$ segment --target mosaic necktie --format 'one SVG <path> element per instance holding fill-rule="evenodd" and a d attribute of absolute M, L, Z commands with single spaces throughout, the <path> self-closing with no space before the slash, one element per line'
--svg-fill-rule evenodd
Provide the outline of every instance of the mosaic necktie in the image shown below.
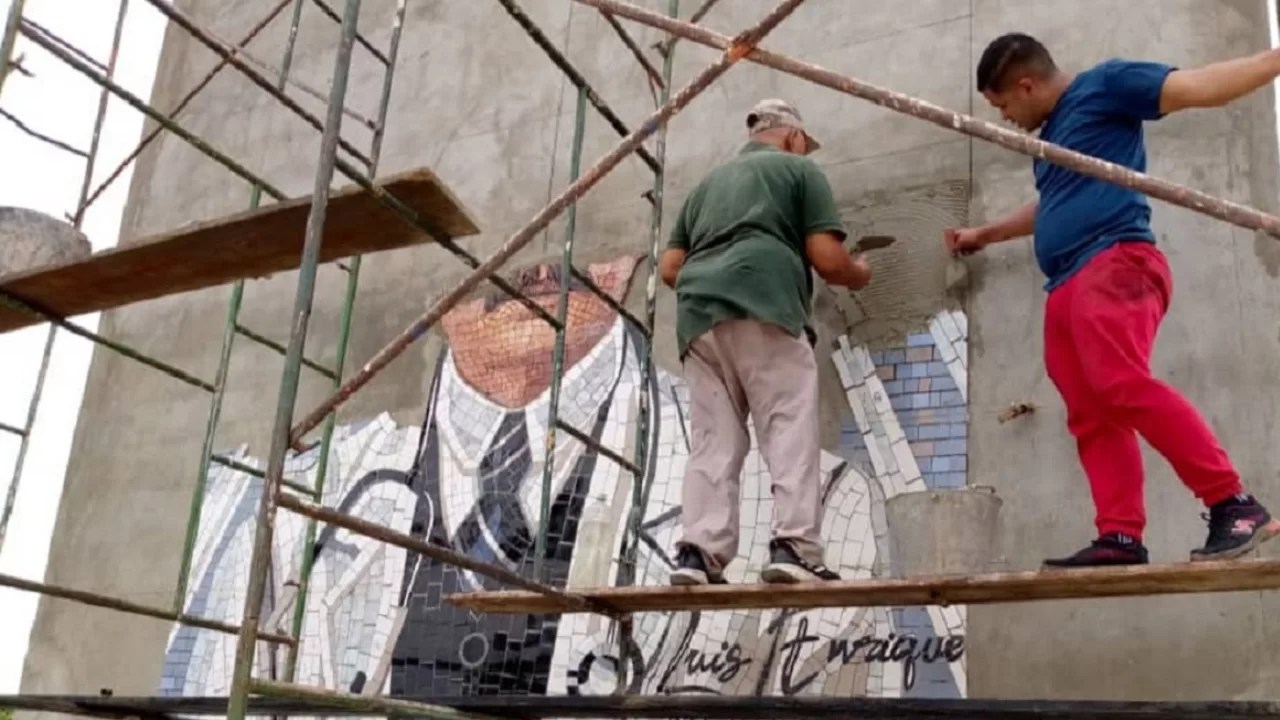
<path fill-rule="evenodd" d="M 532 465 L 532 459 L 524 413 L 512 412 L 505 415 L 492 443 L 482 459 L 478 469 L 478 500 L 457 531 L 454 542 L 461 552 L 479 561 L 500 564 L 518 572 L 533 545 L 533 538 L 520 501 L 520 491 Z M 481 580 L 486 585 L 495 584 L 491 581 Z"/>

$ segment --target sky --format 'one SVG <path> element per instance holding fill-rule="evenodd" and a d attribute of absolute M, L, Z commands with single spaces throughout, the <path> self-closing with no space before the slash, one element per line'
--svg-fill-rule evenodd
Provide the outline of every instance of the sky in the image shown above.
<path fill-rule="evenodd" d="M 0 573 L 38 580 L 44 576 L 49 546 L 93 344 L 59 331 L 27 455 L 15 511 L 4 547 L 0 549 Z M 17 53 L 26 55 L 23 65 L 37 76 L 31 79 L 14 73 L 4 85 L 0 106 L 34 129 L 85 150 L 89 147 L 99 96 L 99 87 L 38 47 L 19 38 Z M 84 160 L 34 140 L 0 117 L 0 206 L 27 207 L 59 217 L 75 209 L 84 170 Z M 109 53 L 118 5 L 110 0 L 26 0 L 25 15 L 104 63 Z M 23 427 L 47 332 L 47 325 L 0 335 L 0 423 Z M 116 67 L 116 81 L 137 96 L 149 98 L 164 27 L 164 18 L 151 6 L 132 2 Z M 17 693 L 38 596 L 0 587 L 0 694 Z M 115 168 L 140 140 L 143 115 L 115 98 L 109 104 L 100 144 L 93 186 Z M 83 228 L 95 252 L 114 247 L 131 174 L 126 171 L 87 213 Z M 0 504 L 12 477 L 19 442 L 12 435 L 0 432 Z M 1275 4 L 1268 2 L 1273 48 L 1277 45 Z M 97 329 L 97 314 L 74 319 L 88 329 Z M 7 13 L 9 0 L 0 5 Z"/>
<path fill-rule="evenodd" d="M 59 330 L 29 446 L 15 510 L 0 557 L 0 573 L 42 580 L 65 470 L 93 344 Z M 0 106 L 31 128 L 85 151 L 89 147 L 100 95 L 98 86 L 44 50 L 19 37 L 16 53 L 26 55 L 22 64 L 36 76 L 32 79 L 13 72 L 4 84 Z M 26 207 L 58 217 L 75 210 L 85 166 L 83 159 L 31 138 L 0 117 L 0 206 Z M 27 0 L 23 14 L 105 64 L 110 51 L 118 4 L 110 0 Z M 25 426 L 27 411 L 49 326 L 44 325 L 0 335 L 0 422 L 17 427 Z M 117 62 L 116 81 L 137 96 L 149 97 L 165 23 L 163 15 L 143 2 L 131 2 Z M 0 587 L 0 694 L 16 693 L 38 596 Z M 113 99 L 108 108 L 95 167 L 96 183 L 109 174 L 140 140 L 143 115 L 121 101 Z M 95 252 L 114 247 L 131 173 L 124 173 L 91 208 L 82 227 Z M 0 505 L 11 481 L 19 443 L 15 436 L 0 432 Z M 96 330 L 98 315 L 74 318 L 77 323 Z M 7 15 L 9 0 L 0 0 L 0 6 Z"/>

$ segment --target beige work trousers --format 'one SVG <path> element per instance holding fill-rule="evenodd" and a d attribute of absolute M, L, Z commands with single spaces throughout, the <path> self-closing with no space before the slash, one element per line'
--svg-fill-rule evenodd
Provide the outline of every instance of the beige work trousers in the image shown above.
<path fill-rule="evenodd" d="M 822 512 L 819 446 L 818 371 L 814 350 L 804 336 L 797 337 L 776 326 L 751 320 L 734 320 L 720 323 L 691 343 L 682 366 L 690 397 L 690 451 L 682 486 L 682 522 L 684 534 L 678 544 L 695 546 L 708 559 L 710 571 L 719 573 L 737 556 L 740 525 L 740 477 L 750 443 L 747 425 L 748 413 L 754 423 L 759 447 L 771 477 L 773 498 L 772 537 L 787 540 L 804 560 L 818 564 L 824 561 L 820 532 Z"/>

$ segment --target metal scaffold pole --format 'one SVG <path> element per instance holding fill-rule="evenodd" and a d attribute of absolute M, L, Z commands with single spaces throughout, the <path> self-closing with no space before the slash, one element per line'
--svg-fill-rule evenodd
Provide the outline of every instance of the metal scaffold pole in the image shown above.
<path fill-rule="evenodd" d="M 314 546 L 318 525 L 314 518 L 308 518 L 305 538 L 301 548 L 300 570 L 291 628 L 291 636 L 300 639 L 298 643 L 288 648 L 284 672 L 284 680 L 291 683 L 295 678 L 314 559 Z M 407 5 L 405 0 L 399 0 L 396 10 L 389 51 L 386 59 L 382 90 L 370 156 L 370 175 L 376 174 L 380 160 L 394 78 Z M 355 302 L 363 259 L 358 255 L 350 262 L 339 331 L 333 380 L 334 390 L 341 381 L 349 342 Z M 336 415 L 330 415 L 325 422 L 320 445 L 314 492 L 317 504 L 323 505 L 332 439 L 336 425 Z"/>
<path fill-rule="evenodd" d="M 322 402 L 295 425 L 291 435 L 295 440 L 321 424 L 324 418 L 369 382 L 480 284 L 528 244 L 575 201 L 600 182 L 603 177 L 697 96 L 747 54 L 754 44 L 797 8 L 804 0 L 784 0 L 760 23 L 737 36 L 720 58 L 705 69 L 661 107 L 647 117 L 643 123 L 541 210 L 524 226 L 513 234 L 497 251 L 451 289 L 375 355 L 335 393 Z"/>
<path fill-rule="evenodd" d="M 888 89 L 808 63 L 757 48 L 746 54 L 746 59 L 873 103 L 893 111 L 920 119 L 959 133 L 984 140 L 1021 154 L 1043 159 L 1082 174 L 1139 191 L 1150 196 L 1238 226 L 1280 238 L 1280 217 L 1116 164 L 1041 140 L 1030 134 L 1019 132 Z M 727 36 L 617 0 L 574 0 L 580 3 L 653 27 L 712 48 L 723 49 L 733 47 L 736 42 Z"/>
<path fill-rule="evenodd" d="M 11 478 L 0 514 L 0 551 L 3 550 L 8 528 L 15 506 L 29 448 L 51 361 L 59 324 L 51 323 L 48 328 L 32 394 L 29 400 L 24 424 L 19 435 L 19 445 Z M 94 170 L 110 94 L 106 87 L 99 89 L 99 99 L 93 127 L 90 148 L 85 159 L 79 200 L 72 225 L 78 230 L 82 229 L 84 219 L 83 204 Z M 120 0 L 106 70 L 106 78 L 114 77 L 124 26 L 128 13 L 128 0 Z M 12 51 L 12 38 L 17 32 L 20 15 L 14 15 L 6 22 L 5 37 L 9 41 L 6 47 L 0 50 L 0 58 L 7 58 Z M 23 5 L 22 0 L 14 0 L 11 11 L 19 14 Z M 0 84 L 8 70 L 7 64 L 0 72 Z"/>
<path fill-rule="evenodd" d="M 3 30 L 0 36 L 0 91 L 2 91 L 5 80 L 13 67 L 13 53 L 16 39 L 23 12 L 25 0 L 10 0 L 10 5 Z"/>
<path fill-rule="evenodd" d="M 564 369 L 565 344 L 570 322 L 568 314 L 570 278 L 573 267 L 574 236 L 576 229 L 577 207 L 575 203 L 568 208 L 564 243 L 562 253 L 556 316 L 560 324 L 555 330 L 551 380 L 540 501 L 539 529 L 535 541 L 534 578 L 540 582 L 550 582 L 544 573 L 548 539 L 557 436 L 559 432 L 559 409 Z M 576 181 L 580 173 L 582 151 L 585 129 L 587 93 L 584 88 L 578 87 L 574 131 L 571 149 L 570 182 Z"/>
<path fill-rule="evenodd" d="M 214 445 L 227 385 L 230 365 L 245 288 L 245 280 L 238 280 L 233 285 L 229 302 L 212 397 L 198 467 L 198 473 L 191 501 L 174 600 L 175 610 L 180 610 L 185 606 L 192 560 L 198 538 L 199 527 L 211 464 L 214 460 Z M 292 0 L 294 5 L 278 81 L 282 88 L 291 69 L 301 18 L 301 14 L 304 0 Z M 261 205 L 262 187 L 254 184 L 250 194 L 249 208 L 256 209 Z"/>
<path fill-rule="evenodd" d="M 244 720 L 262 610 L 271 559 L 278 494 L 283 477 L 285 460 L 290 446 L 289 433 L 300 380 L 303 353 L 314 294 L 323 228 L 338 147 L 361 0 L 347 0 L 343 17 L 341 37 L 335 56 L 332 84 L 321 144 L 319 167 L 316 174 L 295 298 L 289 344 L 285 359 L 261 498 L 258 507 L 243 617 L 237 645 L 227 712 L 229 720 Z"/>
<path fill-rule="evenodd" d="M 657 107 L 631 131 L 515 0 L 498 1 L 577 89 L 568 185 L 482 262 L 456 242 L 479 229 L 429 171 L 431 195 L 402 195 L 395 182 L 377 182 L 409 0 L 397 0 L 388 50 L 382 51 L 360 33 L 361 0 L 346 0 L 340 15 L 323 0 L 270 0 L 271 11 L 234 47 L 168 0 L 146 1 L 218 56 L 220 62 L 166 115 L 113 82 L 129 0 L 121 0 L 109 62 L 99 62 L 22 15 L 23 0 L 13 0 L 0 40 L 0 84 L 11 68 L 17 32 L 102 86 L 92 141 L 84 156 L 86 165 L 72 222 L 80 228 L 87 208 L 152 139 L 167 129 L 249 183 L 252 223 L 275 212 L 292 213 L 290 223 L 233 224 L 242 255 L 269 235 L 291 237 L 276 249 L 298 269 L 288 342 L 280 343 L 240 324 L 247 280 L 263 267 L 238 257 L 233 273 L 214 275 L 205 288 L 232 283 L 215 381 L 209 383 L 66 321 L 71 312 L 57 283 L 41 297 L 0 286 L 0 308 L 13 307 L 51 323 L 25 427 L 0 426 L 23 443 L 0 518 L 1 549 L 59 327 L 212 394 L 172 609 L 0 574 L 0 586 L 237 637 L 228 697 L 95 697 L 60 695 L 0 696 L 0 706 L 122 718 L 364 715 L 472 720 L 490 717 L 942 717 L 1031 718 L 1048 714 L 1063 717 L 1280 717 L 1277 704 L 1108 703 L 839 697 L 623 696 L 639 687 L 645 662 L 635 638 L 636 613 L 966 605 L 1111 597 L 1273 590 L 1280 586 L 1280 561 L 1199 563 L 1058 573 L 1026 572 L 873 578 L 816 584 L 682 587 L 647 584 L 637 559 L 653 483 L 660 398 L 653 353 L 666 189 L 667 123 L 736 63 L 747 59 L 906 115 L 1150 195 L 1230 223 L 1280 237 L 1278 217 L 1094 158 L 755 46 L 804 2 L 781 0 L 757 24 L 731 38 L 694 25 L 718 0 L 704 0 L 690 22 L 679 21 L 679 0 L 667 0 L 665 16 L 618 0 L 575 0 L 596 9 L 643 68 Z M 555 331 L 533 572 L 460 551 L 414 519 L 407 529 L 371 519 L 324 499 L 342 452 L 335 448 L 337 409 L 486 281 L 516 299 Z M 469 613 L 539 614 L 590 613 L 601 616 L 619 645 L 615 696 L 429 697 L 383 697 L 399 626 L 391 630 L 377 670 L 360 691 L 304 687 L 315 666 L 310 652 L 302 662 L 303 627 L 317 612 L 308 600 L 321 528 L 344 530 L 518 590 L 467 592 L 444 590 L 440 600 Z M 286 201 L 281 191 L 177 123 L 175 117 L 228 64 L 321 134 L 311 197 Z M 645 337 L 636 358 L 640 378 L 632 450 L 611 449 L 561 418 L 572 319 L 570 278 L 577 279 Z M 561 582 L 547 566 L 560 548 L 552 545 L 555 463 L 561 431 L 632 475 L 612 586 L 591 589 Z M 359 244 L 386 231 L 388 222 L 426 242 L 423 233 L 473 270 L 344 381 L 364 254 L 411 244 Z M 580 202 L 604 177 L 633 155 L 652 170 L 644 314 L 631 312 L 574 265 Z M 240 473 L 232 482 L 260 482 L 241 620 L 186 614 L 193 570 L 210 470 L 214 463 Z M 264 470 L 214 451 L 238 335 L 278 352 L 284 360 Z M 324 94 L 292 78 L 305 4 L 313 4 L 341 25 L 325 114 L 319 118 L 284 92 L 291 85 L 316 98 Z M 542 307 L 497 273 L 564 213 L 566 222 L 555 313 Z M 115 94 L 159 124 L 119 168 L 90 193 L 109 93 Z M 347 273 L 332 369 L 305 356 L 321 263 L 336 262 Z M 346 107 L 354 56 L 362 47 L 385 68 L 374 121 Z M 249 55 L 246 46 L 293 2 L 293 12 L 280 69 Z M 673 93 L 674 46 L 683 38 L 721 50 L 721 56 Z M 281 508 L 304 519 L 298 560 L 281 583 L 274 533 Z M 594 109 L 623 140 L 583 171 L 587 116 Z M 308 369 L 331 379 L 331 395 L 299 421 L 294 420 L 302 373 Z M 663 60 L 660 71 L 621 24 L 623 17 L 665 32 L 656 47 Z M 284 473 L 291 452 L 304 448 L 317 457 L 314 479 Z M 373 131 L 367 155 L 343 139 L 344 115 Z M 362 189 L 330 190 L 337 174 L 348 176 Z M 261 209 L 263 194 L 282 202 L 278 208 Z M 401 606 L 421 597 L 401 589 Z M 366 176 L 340 153 L 366 163 Z M 344 205 L 354 195 L 363 205 Z"/>
<path fill-rule="evenodd" d="M 166 128 L 160 125 L 147 132 L 137 146 L 120 161 L 117 165 L 89 195 L 82 200 L 77 209 L 77 213 L 82 213 L 98 199 L 105 191 L 139 156 Z M 224 59 L 206 74 L 168 113 L 169 119 L 175 119 L 194 99 L 229 63 Z M 242 48 L 246 46 L 264 30 L 283 10 L 291 1 L 297 4 L 298 0 L 279 0 L 276 6 L 245 35 L 237 47 Z"/>
<path fill-rule="evenodd" d="M 624 584 L 635 584 L 638 580 L 636 562 L 641 529 L 652 486 L 653 472 L 649 442 L 653 408 L 648 390 L 653 383 L 653 341 L 652 332 L 641 358 L 641 381 L 645 387 L 639 395 L 637 428 L 635 438 L 635 463 L 646 470 L 632 485 L 632 506 L 628 518 L 620 570 L 624 575 L 619 581 Z M 665 194 L 665 161 L 667 129 L 665 125 L 658 133 L 656 141 L 657 158 L 663 167 L 655 175 L 651 193 L 653 202 L 648 253 L 649 273 L 646 288 L 644 324 L 651 330 L 655 327 L 657 289 L 659 280 L 658 255 L 660 246 Z M 664 52 L 662 102 L 667 102 L 671 82 L 674 52 Z M 678 17 L 679 0 L 668 0 L 668 16 Z"/>

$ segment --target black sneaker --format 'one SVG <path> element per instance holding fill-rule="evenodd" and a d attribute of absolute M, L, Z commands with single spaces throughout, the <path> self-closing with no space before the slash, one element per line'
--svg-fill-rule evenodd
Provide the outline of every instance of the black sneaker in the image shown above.
<path fill-rule="evenodd" d="M 677 560 L 677 567 L 669 576 L 670 585 L 681 586 L 686 586 L 712 584 L 727 584 L 723 577 L 720 573 L 713 573 L 708 570 L 706 562 L 701 552 L 693 546 L 683 545 L 678 549 Z"/>
<path fill-rule="evenodd" d="M 1149 560 L 1148 551 L 1141 543 L 1130 537 L 1119 534 L 1111 533 L 1099 537 L 1087 547 L 1067 557 L 1045 559 L 1043 565 L 1050 568 L 1072 568 L 1147 564 Z"/>
<path fill-rule="evenodd" d="M 789 542 L 775 539 L 770 542 L 770 561 L 761 574 L 762 581 L 766 583 L 794 583 L 818 581 L 832 581 L 841 579 L 839 575 L 822 564 L 814 564 L 803 559 L 794 550 Z"/>
<path fill-rule="evenodd" d="M 1209 533 L 1204 546 L 1191 551 L 1191 561 L 1201 561 L 1237 558 L 1251 551 L 1261 543 L 1274 537 L 1280 530 L 1280 522 L 1273 520 L 1267 510 L 1251 496 L 1245 495 L 1231 498 L 1211 507 L 1209 513 L 1202 516 L 1209 522 Z"/>

